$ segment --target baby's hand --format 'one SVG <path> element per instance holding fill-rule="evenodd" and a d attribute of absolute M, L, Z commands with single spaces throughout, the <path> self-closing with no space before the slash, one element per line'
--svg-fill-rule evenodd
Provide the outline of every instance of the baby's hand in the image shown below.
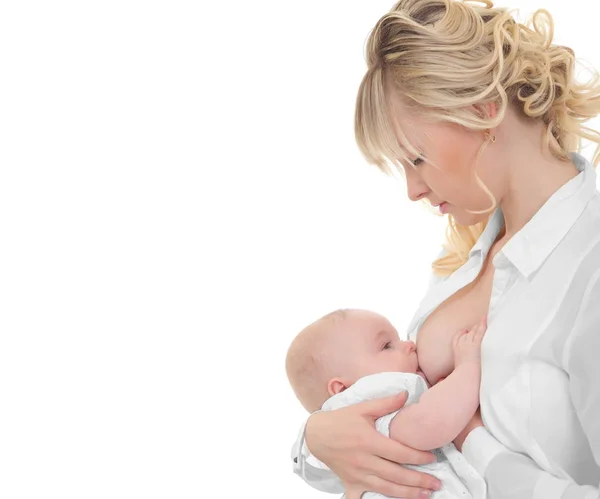
<path fill-rule="evenodd" d="M 487 326 L 486 318 L 484 317 L 481 322 L 472 327 L 471 329 L 462 331 L 456 335 L 453 341 L 453 349 L 454 353 L 455 367 L 463 363 L 470 362 L 480 362 L 481 358 L 481 345 Z"/>

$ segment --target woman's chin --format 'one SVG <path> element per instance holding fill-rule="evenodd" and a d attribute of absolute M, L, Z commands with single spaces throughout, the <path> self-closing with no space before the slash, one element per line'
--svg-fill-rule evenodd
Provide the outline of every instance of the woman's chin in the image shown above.
<path fill-rule="evenodd" d="M 489 215 L 483 214 L 475 214 L 469 213 L 465 211 L 456 209 L 458 210 L 449 210 L 448 214 L 452 216 L 456 223 L 463 226 L 472 226 L 477 224 L 487 219 Z"/>

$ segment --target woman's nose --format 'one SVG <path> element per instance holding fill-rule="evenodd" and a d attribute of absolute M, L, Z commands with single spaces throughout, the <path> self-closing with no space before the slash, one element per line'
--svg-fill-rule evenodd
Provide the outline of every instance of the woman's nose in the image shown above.
<path fill-rule="evenodd" d="M 429 190 L 427 185 L 420 177 L 420 176 L 410 168 L 406 168 L 406 174 L 407 192 L 408 196 L 411 201 L 417 201 L 422 199 L 428 194 Z"/>

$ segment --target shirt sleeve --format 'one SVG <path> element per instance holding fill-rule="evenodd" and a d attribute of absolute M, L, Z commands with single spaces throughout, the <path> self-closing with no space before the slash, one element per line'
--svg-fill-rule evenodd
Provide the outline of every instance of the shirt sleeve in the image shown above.
<path fill-rule="evenodd" d="M 308 449 L 305 442 L 305 431 L 308 420 L 302 425 L 297 438 L 292 448 L 291 456 L 293 464 L 293 471 L 312 487 L 323 492 L 340 494 L 344 492 L 344 488 L 339 478 L 328 467 L 313 456 Z"/>
<path fill-rule="evenodd" d="M 544 471 L 532 460 L 526 456 L 507 451 L 485 428 L 480 427 L 470 433 L 463 444 L 463 454 L 485 479 L 488 485 L 489 499 L 600 499 L 600 486 L 579 485 L 569 480 L 558 478 Z M 592 450 L 596 464 L 600 466 L 600 388 L 598 382 L 600 378 L 600 363 L 597 358 L 600 350 L 600 272 L 592 280 L 582 301 L 582 306 L 576 322 L 564 349 L 563 365 L 569 376 L 570 381 L 569 392 L 580 422 Z"/>

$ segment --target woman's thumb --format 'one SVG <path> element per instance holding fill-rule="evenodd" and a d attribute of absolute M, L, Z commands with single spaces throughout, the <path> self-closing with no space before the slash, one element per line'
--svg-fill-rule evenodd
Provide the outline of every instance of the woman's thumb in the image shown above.
<path fill-rule="evenodd" d="M 402 390 L 399 394 L 383 398 L 376 399 L 363 403 L 361 413 L 376 418 L 382 417 L 395 411 L 403 407 L 407 399 L 407 392 Z"/>

